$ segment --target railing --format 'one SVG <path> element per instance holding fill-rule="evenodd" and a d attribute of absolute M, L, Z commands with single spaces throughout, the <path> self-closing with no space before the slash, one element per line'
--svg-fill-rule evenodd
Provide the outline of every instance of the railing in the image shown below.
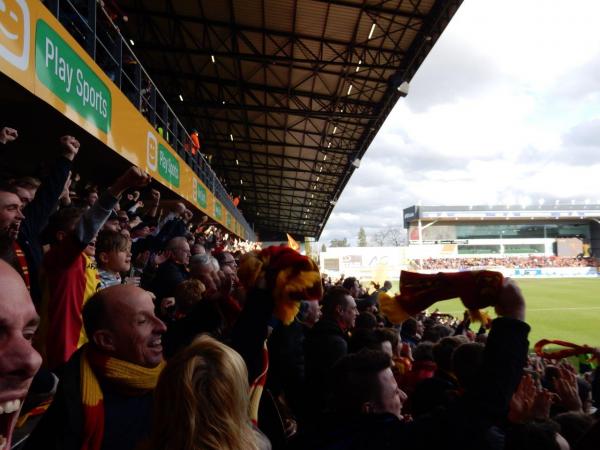
<path fill-rule="evenodd" d="M 94 0 L 43 0 L 44 4 L 95 61 L 105 73 L 158 132 L 193 170 L 221 203 L 246 230 L 251 240 L 255 240 L 252 229 L 235 205 L 208 162 L 199 151 L 194 157 L 185 149 L 191 142 L 189 134 L 139 61 L 129 44 L 121 34 L 118 27 L 112 20 L 100 1 Z"/>

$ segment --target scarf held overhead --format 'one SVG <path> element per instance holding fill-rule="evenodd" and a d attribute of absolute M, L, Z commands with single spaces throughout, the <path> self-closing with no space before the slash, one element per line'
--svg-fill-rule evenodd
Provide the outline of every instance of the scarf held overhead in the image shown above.
<path fill-rule="evenodd" d="M 428 308 L 438 301 L 456 298 L 460 298 L 465 307 L 469 310 L 474 320 L 486 321 L 486 315 L 479 309 L 494 305 L 498 300 L 504 279 L 501 273 L 493 271 L 480 270 L 452 273 L 423 274 L 412 272 L 402 271 L 400 278 L 400 288 L 401 294 L 393 297 L 381 292 L 379 300 L 382 311 L 391 322 L 398 324 L 410 317 Z"/>
<path fill-rule="evenodd" d="M 574 356 L 588 354 L 592 354 L 596 350 L 592 347 L 585 345 L 578 345 L 567 341 L 557 340 L 542 339 L 535 344 L 534 349 L 535 353 L 540 357 L 547 359 L 557 360 Z M 549 344 L 554 344 L 563 347 L 567 347 L 562 349 L 544 350 L 544 347 Z"/>
<path fill-rule="evenodd" d="M 132 395 L 143 395 L 153 390 L 156 386 L 160 374 L 164 366 L 164 362 L 154 368 L 147 368 L 128 362 L 100 354 L 86 345 L 82 354 L 80 367 L 81 375 L 81 390 L 84 415 L 84 424 L 82 445 L 81 450 L 100 450 L 104 433 L 104 413 L 103 394 L 98 379 L 100 377 L 116 387 Z"/>
<path fill-rule="evenodd" d="M 312 259 L 297 252 L 286 246 L 270 246 L 259 252 L 254 252 L 246 254 L 240 263 L 238 274 L 241 283 L 248 290 L 264 283 L 263 287 L 271 291 L 275 305 L 274 315 L 285 324 L 291 323 L 299 310 L 301 300 L 320 300 L 323 294 L 321 278 L 318 266 Z"/>

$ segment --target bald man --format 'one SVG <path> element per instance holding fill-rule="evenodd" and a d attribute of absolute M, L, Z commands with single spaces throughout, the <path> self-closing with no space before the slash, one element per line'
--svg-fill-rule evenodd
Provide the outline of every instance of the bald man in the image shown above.
<path fill-rule="evenodd" d="M 62 375 L 54 401 L 27 442 L 26 449 L 80 450 L 85 442 L 89 448 L 119 450 L 133 450 L 147 436 L 151 426 L 152 406 L 152 393 L 163 365 L 162 335 L 166 330 L 165 325 L 154 315 L 153 294 L 132 285 L 115 285 L 100 291 L 88 300 L 83 310 L 84 327 L 90 341 L 74 354 L 68 362 Z"/>
<path fill-rule="evenodd" d="M 0 407 L 3 412 L 0 415 L 2 422 L 8 425 L 0 433 L 0 449 L 10 449 L 14 427 L 24 399 L 32 382 L 33 377 L 40 367 L 42 358 L 32 346 L 31 342 L 39 323 L 39 319 L 26 286 L 20 275 L 4 261 L 0 261 L 0 327 L 0 391 Z"/>

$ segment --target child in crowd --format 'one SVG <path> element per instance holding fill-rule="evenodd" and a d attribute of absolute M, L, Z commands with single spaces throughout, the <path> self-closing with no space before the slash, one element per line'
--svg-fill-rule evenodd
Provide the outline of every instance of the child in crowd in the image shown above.
<path fill-rule="evenodd" d="M 122 283 L 121 273 L 125 273 L 129 271 L 131 266 L 131 240 L 122 233 L 110 230 L 104 230 L 98 236 L 96 243 L 96 248 L 95 255 L 100 277 L 100 289 L 115 285 Z"/>

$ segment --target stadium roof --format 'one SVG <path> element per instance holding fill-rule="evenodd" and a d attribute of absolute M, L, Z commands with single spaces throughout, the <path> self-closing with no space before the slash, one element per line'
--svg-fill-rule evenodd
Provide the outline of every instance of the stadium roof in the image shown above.
<path fill-rule="evenodd" d="M 279 239 L 282 233 L 319 237 L 337 199 L 387 116 L 401 95 L 397 88 L 403 82 L 411 79 L 463 0 L 199 0 L 195 1 L 125 0 L 120 3 L 129 17 L 124 34 L 134 40 L 136 53 L 153 79 L 166 96 L 187 128 L 199 129 L 204 151 L 213 155 L 212 165 L 232 193 L 241 197 L 240 208 L 263 240 Z"/>
<path fill-rule="evenodd" d="M 464 206 L 425 206 L 415 205 L 403 210 L 405 228 L 417 220 L 428 221 L 442 221 L 459 220 L 463 221 L 474 220 L 535 220 L 558 219 L 585 219 L 600 218 L 600 204 L 562 204 L 554 202 L 548 204 L 524 205 Z"/>

